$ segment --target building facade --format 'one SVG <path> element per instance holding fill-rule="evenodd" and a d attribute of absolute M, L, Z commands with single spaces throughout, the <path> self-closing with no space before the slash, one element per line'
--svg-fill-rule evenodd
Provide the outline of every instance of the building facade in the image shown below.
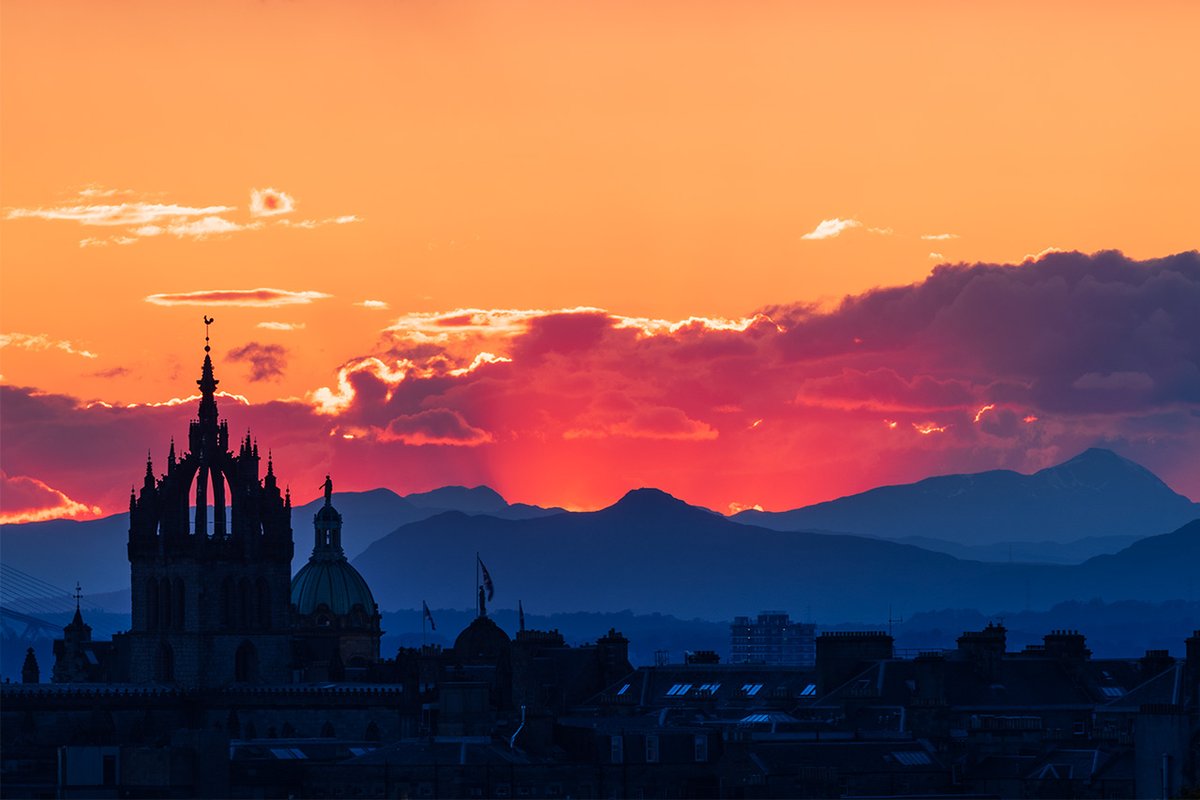
<path fill-rule="evenodd" d="M 815 635 L 815 624 L 792 621 L 787 613 L 782 611 L 763 611 L 754 619 L 747 616 L 736 616 L 731 626 L 731 662 L 786 666 L 812 667 L 816 662 Z"/>

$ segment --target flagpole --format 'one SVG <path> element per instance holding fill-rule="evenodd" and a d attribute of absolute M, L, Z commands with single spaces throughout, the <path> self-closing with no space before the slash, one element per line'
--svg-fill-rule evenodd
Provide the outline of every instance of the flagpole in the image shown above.
<path fill-rule="evenodd" d="M 426 615 L 425 611 L 427 606 L 424 600 L 421 613 L 422 623 L 422 650 L 423 652 L 427 644 L 426 639 Z"/>
<path fill-rule="evenodd" d="M 477 612 L 477 617 L 482 612 L 479 604 L 479 593 L 480 581 L 479 572 L 481 563 L 478 551 L 476 552 L 476 569 L 475 584 L 473 593 L 476 600 Z"/>

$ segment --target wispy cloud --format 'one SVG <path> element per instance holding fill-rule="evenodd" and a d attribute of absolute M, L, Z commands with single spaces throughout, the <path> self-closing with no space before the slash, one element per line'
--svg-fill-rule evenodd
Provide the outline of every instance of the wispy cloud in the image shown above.
<path fill-rule="evenodd" d="M 166 306 L 180 306 L 189 305 L 212 306 L 272 307 L 302 304 L 309 304 L 317 300 L 329 298 L 333 295 L 315 291 L 293 291 L 268 288 L 230 289 L 207 290 L 179 293 L 164 293 L 148 295 L 145 299 L 149 303 Z"/>
<path fill-rule="evenodd" d="M 944 258 L 943 254 L 939 252 L 929 252 L 929 258 L 935 260 L 940 260 Z"/>
<path fill-rule="evenodd" d="M 264 321 L 257 324 L 257 328 L 276 331 L 290 331 L 301 330 L 306 327 L 306 323 L 293 323 L 270 321 Z"/>
<path fill-rule="evenodd" d="M 848 219 L 834 218 L 821 221 L 814 230 L 800 237 L 805 240 L 821 240 L 836 237 L 847 230 L 863 227 L 863 223 L 855 219 Z"/>
<path fill-rule="evenodd" d="M 0 334 L 0 348 L 11 347 L 34 351 L 42 351 L 57 349 L 67 353 L 91 359 L 99 357 L 94 353 L 78 347 L 73 343 L 67 340 L 55 340 L 44 334 L 7 333 L 9 334 Z"/>
<path fill-rule="evenodd" d="M 934 241 L 939 241 L 950 240 L 960 238 L 958 234 L 948 233 L 942 233 L 938 234 L 925 234 L 920 236 L 921 240 Z"/>
<path fill-rule="evenodd" d="M 387 302 L 378 300 L 368 299 L 354 304 L 354 305 L 370 309 L 386 309 L 390 306 Z"/>
<path fill-rule="evenodd" d="M 241 232 L 264 229 L 271 217 L 275 225 L 308 229 L 326 225 L 341 225 L 361 221 L 355 214 L 332 216 L 324 219 L 295 221 L 283 218 L 295 209 L 295 198 L 275 188 L 251 189 L 248 218 L 234 214 L 239 208 L 229 203 L 198 205 L 152 201 L 128 191 L 89 186 L 79 191 L 74 200 L 51 206 L 7 209 L 7 219 L 36 219 L 57 222 L 68 222 L 90 227 L 125 228 L 120 234 L 83 237 L 78 244 L 82 248 L 133 244 L 143 239 L 168 235 L 196 240 L 222 237 Z"/>
<path fill-rule="evenodd" d="M 215 205 L 201 207 L 172 204 L 137 202 L 128 202 L 117 204 L 89 204 L 27 209 L 9 209 L 7 219 L 33 218 L 38 219 L 72 221 L 91 226 L 134 226 L 150 224 L 163 220 L 205 216 L 233 211 L 233 206 Z"/>

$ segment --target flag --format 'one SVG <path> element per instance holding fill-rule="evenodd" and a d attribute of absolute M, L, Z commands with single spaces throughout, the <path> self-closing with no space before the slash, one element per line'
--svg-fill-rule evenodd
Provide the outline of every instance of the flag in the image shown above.
<path fill-rule="evenodd" d="M 494 594 L 494 584 L 486 567 L 480 559 L 479 564 L 481 569 L 483 585 L 486 591 L 487 600 L 491 601 Z"/>
<path fill-rule="evenodd" d="M 423 614 L 424 618 L 428 620 L 430 625 L 431 630 L 436 630 L 436 624 L 435 624 L 431 613 L 427 603 L 423 600 Z"/>

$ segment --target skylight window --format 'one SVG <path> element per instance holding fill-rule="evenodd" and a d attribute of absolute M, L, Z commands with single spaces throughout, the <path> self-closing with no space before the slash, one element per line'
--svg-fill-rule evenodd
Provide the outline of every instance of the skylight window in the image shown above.
<path fill-rule="evenodd" d="M 699 689 L 714 694 L 718 691 L 721 685 L 720 683 L 705 683 L 700 686 Z"/>
<path fill-rule="evenodd" d="M 907 766 L 912 766 L 929 765 L 932 763 L 928 753 L 921 751 L 894 751 L 891 754 L 896 761 L 901 764 Z"/>
<path fill-rule="evenodd" d="M 800 695 L 802 697 L 808 697 L 815 696 L 816 692 L 816 684 L 808 684 L 803 690 Z"/>
<path fill-rule="evenodd" d="M 1101 691 L 1105 696 L 1114 698 L 1123 696 L 1125 693 L 1121 687 L 1111 686 L 1101 687 Z"/>
<path fill-rule="evenodd" d="M 765 723 L 770 721 L 770 717 L 766 714 L 753 714 L 745 717 L 740 721 L 743 723 Z"/>
<path fill-rule="evenodd" d="M 763 688 L 763 684 L 745 684 L 741 687 L 741 691 L 747 696 L 753 697 Z"/>
<path fill-rule="evenodd" d="M 626 683 L 615 693 L 619 696 L 625 695 L 627 691 L 631 688 L 631 684 Z"/>
<path fill-rule="evenodd" d="M 685 684 L 674 684 L 666 693 L 667 696 L 684 696 L 692 689 L 692 684 L 687 683 Z"/>

